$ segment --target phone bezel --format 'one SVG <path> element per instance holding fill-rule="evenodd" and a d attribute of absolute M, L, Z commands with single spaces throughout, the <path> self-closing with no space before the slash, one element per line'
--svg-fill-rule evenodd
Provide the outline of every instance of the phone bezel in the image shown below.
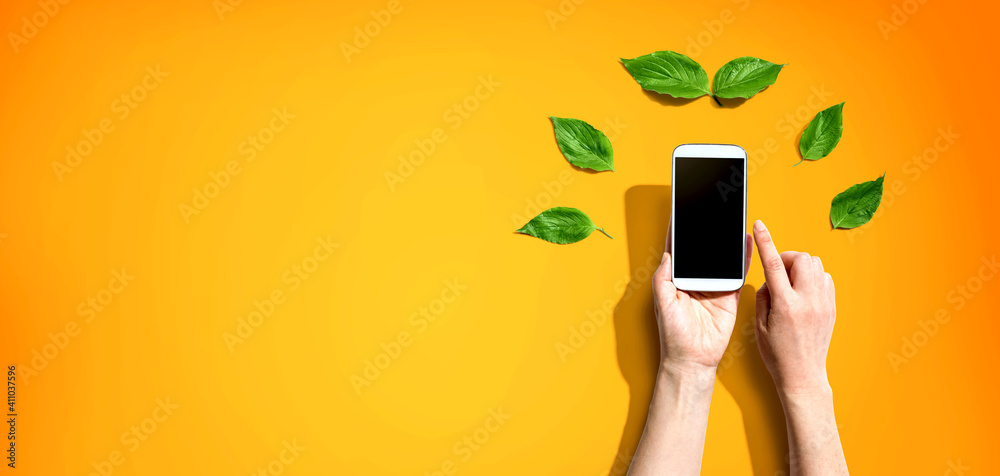
<path fill-rule="evenodd" d="M 675 213 L 676 197 L 676 188 L 673 181 L 676 176 L 676 161 L 677 157 L 690 158 L 727 158 L 742 159 L 743 169 L 743 232 L 741 260 L 742 264 L 742 278 L 736 279 L 690 278 L 678 277 L 673 266 L 677 260 L 671 259 L 671 275 L 674 286 L 681 290 L 692 291 L 733 291 L 741 288 L 745 282 L 746 276 L 746 242 L 745 235 L 746 231 L 747 177 L 747 155 L 745 150 L 740 146 L 729 144 L 682 144 L 674 149 L 672 156 L 671 172 L 671 223 Z M 675 228 L 672 222 L 670 228 L 671 257 L 677 256 L 675 246 L 674 232 Z"/>

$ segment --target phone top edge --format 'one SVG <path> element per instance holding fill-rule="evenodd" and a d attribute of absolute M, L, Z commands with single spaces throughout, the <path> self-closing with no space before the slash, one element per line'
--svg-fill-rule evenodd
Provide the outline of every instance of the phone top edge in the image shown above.
<path fill-rule="evenodd" d="M 684 157 L 697 158 L 741 158 L 745 160 L 748 156 L 746 150 L 739 145 L 731 144 L 713 144 L 689 143 L 676 146 L 672 152 L 672 158 Z"/>

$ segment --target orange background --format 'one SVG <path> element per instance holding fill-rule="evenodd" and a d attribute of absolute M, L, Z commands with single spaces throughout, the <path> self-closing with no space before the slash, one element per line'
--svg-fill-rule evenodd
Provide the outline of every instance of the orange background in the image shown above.
<path fill-rule="evenodd" d="M 17 366 L 17 466 L 23 474 L 250 474 L 262 468 L 289 474 L 620 474 L 641 431 L 655 359 L 647 258 L 662 249 L 672 147 L 685 142 L 735 142 L 751 152 L 748 218 L 766 221 L 779 247 L 819 254 L 837 282 L 839 315 L 828 363 L 843 444 L 854 474 L 997 474 L 997 281 L 975 277 L 997 252 L 996 133 L 996 4 L 930 1 L 892 17 L 903 1 L 795 2 L 791 1 L 627 2 L 598 1 L 414 2 L 395 3 L 387 24 L 349 56 L 343 50 L 390 2 L 245 1 L 220 13 L 211 0 L 165 2 L 71 1 L 50 16 L 36 0 L 9 0 L 0 15 L 7 44 L 0 48 L 0 264 L 3 363 Z M 783 474 L 784 420 L 751 338 L 738 327 L 714 392 L 703 474 Z M 712 74 L 727 61 L 744 54 L 788 64 L 773 87 L 743 104 L 664 100 L 642 92 L 617 61 L 660 50 L 688 52 Z M 553 139 L 547 115 L 584 119 L 608 134 L 615 146 L 615 173 L 576 172 L 561 158 Z M 579 207 L 616 238 L 596 234 L 575 245 L 559 246 L 511 233 L 541 207 Z M 886 193 L 878 217 L 855 232 L 829 230 L 829 203 L 841 190 L 886 172 Z M 797 166 L 796 137 L 815 111 L 846 100 L 844 139 L 829 158 Z M 52 167 L 90 135 L 97 143 L 68 173 Z M 9 41 L 33 15 L 45 23 L 15 48 Z M 240 327 L 256 308 L 277 293 L 273 309 L 253 327 Z M 435 139 L 433 152 L 410 170 L 399 161 Z M 213 195 L 194 216 L 180 210 L 195 201 L 194 188 Z M 941 127 L 959 136 L 934 149 Z M 747 282 L 754 290 L 763 280 L 755 262 Z M 142 96 L 124 116 L 122 94 Z M 111 281 L 122 269 L 133 277 L 124 288 Z M 385 173 L 406 174 L 390 187 Z M 948 322 L 929 324 L 941 308 Z M 157 66 L 167 76 L 145 79 Z"/>

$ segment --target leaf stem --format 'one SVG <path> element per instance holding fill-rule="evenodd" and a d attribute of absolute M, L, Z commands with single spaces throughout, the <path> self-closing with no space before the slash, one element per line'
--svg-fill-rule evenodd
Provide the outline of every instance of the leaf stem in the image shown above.
<path fill-rule="evenodd" d="M 609 234 L 602 228 L 597 228 L 597 230 L 601 232 L 607 236 L 609 238 L 613 239 L 613 237 Z"/>
<path fill-rule="evenodd" d="M 803 161 L 804 163 L 804 159 L 800 159 L 800 161 L 795 164 L 793 164 L 793 167 L 798 165 L 802 163 Z"/>
<path fill-rule="evenodd" d="M 725 107 L 723 105 L 717 96 L 713 94 L 712 97 L 717 104 L 721 107 Z"/>

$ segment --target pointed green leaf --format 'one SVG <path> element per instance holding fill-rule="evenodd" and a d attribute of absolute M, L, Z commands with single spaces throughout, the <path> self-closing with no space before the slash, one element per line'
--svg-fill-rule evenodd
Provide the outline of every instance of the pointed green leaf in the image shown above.
<path fill-rule="evenodd" d="M 883 191 L 884 174 L 875 180 L 854 185 L 834 198 L 831 205 L 830 218 L 833 228 L 851 229 L 869 222 L 880 205 Z"/>
<path fill-rule="evenodd" d="M 713 79 L 713 92 L 715 96 L 723 98 L 750 98 L 769 86 L 775 83 L 779 73 L 785 65 L 776 64 L 754 57 L 747 56 L 735 59 L 724 65 L 718 70 Z"/>
<path fill-rule="evenodd" d="M 530 235 L 553 243 L 562 244 L 574 243 L 587 237 L 595 230 L 599 230 L 610 238 L 610 236 L 603 229 L 597 228 L 590 218 L 583 212 L 575 208 L 559 207 L 554 207 L 543 212 L 532 219 L 520 229 L 515 230 L 519 233 Z"/>
<path fill-rule="evenodd" d="M 631 75 L 643 89 L 669 95 L 678 98 L 696 98 L 710 93 L 708 76 L 704 69 L 696 62 L 687 56 L 671 51 L 660 51 L 631 59 L 621 59 L 623 64 Z"/>
<path fill-rule="evenodd" d="M 803 132 L 799 142 L 799 149 L 803 160 L 819 160 L 830 154 L 840 141 L 843 130 L 843 108 L 845 103 L 843 102 L 818 113 Z"/>
<path fill-rule="evenodd" d="M 597 171 L 614 170 L 613 153 L 612 146 L 605 134 L 582 120 L 567 118 L 550 117 L 553 125 L 558 146 L 563 155 L 572 165 Z"/>

